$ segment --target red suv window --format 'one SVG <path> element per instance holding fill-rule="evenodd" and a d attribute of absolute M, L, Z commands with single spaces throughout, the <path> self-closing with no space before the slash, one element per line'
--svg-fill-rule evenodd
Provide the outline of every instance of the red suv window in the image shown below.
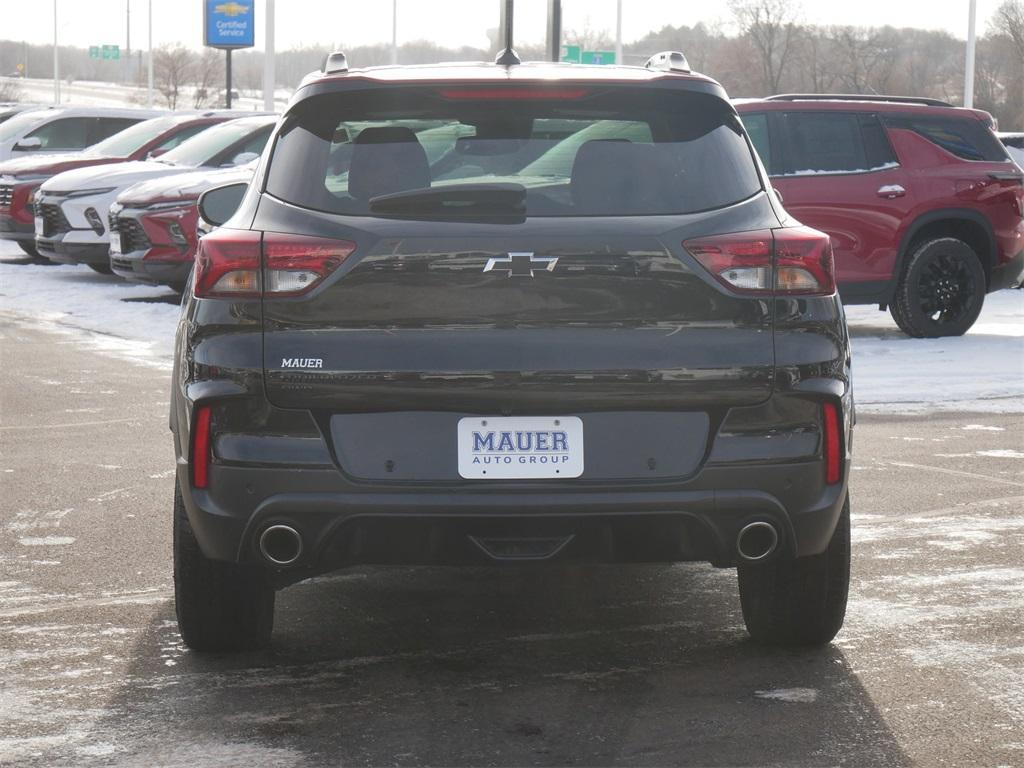
<path fill-rule="evenodd" d="M 1007 154 L 998 140 L 981 121 L 967 117 L 954 118 L 933 116 L 903 115 L 890 115 L 885 118 L 886 124 L 891 127 L 911 130 L 951 153 L 962 159 L 976 161 L 1001 162 L 1007 160 Z"/>

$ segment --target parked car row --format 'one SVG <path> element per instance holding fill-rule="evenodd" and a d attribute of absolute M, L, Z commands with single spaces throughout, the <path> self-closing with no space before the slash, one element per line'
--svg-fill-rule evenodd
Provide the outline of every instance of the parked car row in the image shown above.
<path fill-rule="evenodd" d="M 182 288 L 190 270 L 196 247 L 196 200 L 203 189 L 222 180 L 216 171 L 225 170 L 227 181 L 249 178 L 276 119 L 271 114 L 239 117 L 231 111 L 163 114 L 155 118 L 146 110 L 128 119 L 123 110 L 57 108 L 22 112 L 0 127 L 15 158 L 0 162 L 0 239 L 14 240 L 33 258 L 62 263 L 84 264 L 102 273 L 116 272 L 126 278 Z M 57 132 L 69 137 L 71 128 L 44 130 L 63 121 L 89 119 L 95 126 L 111 120 L 131 122 L 112 135 L 83 149 L 67 139 L 55 140 Z"/>

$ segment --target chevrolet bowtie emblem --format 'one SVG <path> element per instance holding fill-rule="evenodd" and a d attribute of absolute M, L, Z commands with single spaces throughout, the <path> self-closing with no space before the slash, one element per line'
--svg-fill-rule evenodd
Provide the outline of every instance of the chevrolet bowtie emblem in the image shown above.
<path fill-rule="evenodd" d="M 540 270 L 549 272 L 553 271 L 558 261 L 557 257 L 535 257 L 532 252 L 510 252 L 506 258 L 489 258 L 482 272 L 496 272 L 503 271 L 507 273 L 507 277 L 534 277 L 534 272 Z"/>

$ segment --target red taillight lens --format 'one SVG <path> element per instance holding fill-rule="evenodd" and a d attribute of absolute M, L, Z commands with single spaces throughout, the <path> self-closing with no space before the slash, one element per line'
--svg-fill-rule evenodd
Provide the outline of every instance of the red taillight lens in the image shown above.
<path fill-rule="evenodd" d="M 308 236 L 287 235 L 269 232 L 264 235 L 263 248 L 265 276 L 265 294 L 269 296 L 293 296 L 307 292 L 329 275 L 354 251 L 356 246 L 355 242 Z"/>
<path fill-rule="evenodd" d="M 355 250 L 356 244 L 350 241 L 258 231 L 220 229 L 202 238 L 197 252 L 194 284 L 195 296 L 238 298 L 263 296 L 270 297 L 284 297 L 300 295 L 310 290 L 335 270 Z"/>
<path fill-rule="evenodd" d="M 827 235 L 805 226 L 771 231 L 765 230 L 726 234 L 685 241 L 682 246 L 720 282 L 734 292 L 756 294 L 775 294 L 829 295 L 835 291 L 834 268 L 831 244 Z"/>
<path fill-rule="evenodd" d="M 824 403 L 822 412 L 823 430 L 823 453 L 826 475 L 826 483 L 831 485 L 839 482 L 841 474 L 841 436 L 839 422 L 838 409 L 834 403 Z"/>
<path fill-rule="evenodd" d="M 211 411 L 209 404 L 196 407 L 193 429 L 192 470 L 193 486 L 198 489 L 205 489 L 208 485 L 208 480 L 210 457 L 210 433 Z"/>
<path fill-rule="evenodd" d="M 720 282 L 731 290 L 746 293 L 770 292 L 771 279 L 772 234 L 770 230 L 763 230 L 714 236 L 686 241 L 682 245 L 692 255 Z"/>
<path fill-rule="evenodd" d="M 199 297 L 229 297 L 233 298 L 256 297 L 260 296 L 260 245 L 262 233 L 257 231 L 226 229 L 219 229 L 201 238 L 197 252 L 194 279 L 194 294 Z"/>
<path fill-rule="evenodd" d="M 806 227 L 775 230 L 775 287 L 779 294 L 831 295 L 835 290 L 835 272 L 832 246 L 829 236 L 819 231 Z"/>

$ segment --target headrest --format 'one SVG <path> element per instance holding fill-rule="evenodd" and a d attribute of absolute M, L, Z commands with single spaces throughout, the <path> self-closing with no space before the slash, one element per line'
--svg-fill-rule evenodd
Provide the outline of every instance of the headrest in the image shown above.
<path fill-rule="evenodd" d="M 574 205 L 581 215 L 636 215 L 660 210 L 665 207 L 665 201 L 659 198 L 666 193 L 665 172 L 659 166 L 654 145 L 620 140 L 590 140 L 581 145 L 577 152 L 571 172 L 570 191 Z"/>
<path fill-rule="evenodd" d="M 426 153 L 411 128 L 396 126 L 365 128 L 357 136 L 354 143 L 348 179 L 348 192 L 354 198 L 366 201 L 378 196 L 407 190 L 430 187 L 430 172 Z"/>

